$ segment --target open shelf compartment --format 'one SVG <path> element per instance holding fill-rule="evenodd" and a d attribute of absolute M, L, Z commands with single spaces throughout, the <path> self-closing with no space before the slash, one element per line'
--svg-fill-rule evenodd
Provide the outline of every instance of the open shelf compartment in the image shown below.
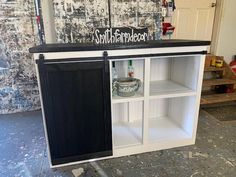
<path fill-rule="evenodd" d="M 144 59 L 137 59 L 127 58 L 129 59 L 122 60 L 118 60 L 112 61 L 111 59 L 110 64 L 111 72 L 112 74 L 112 65 L 113 61 L 115 63 L 115 67 L 117 74 L 118 78 L 121 78 L 128 77 L 128 66 L 129 60 L 132 60 L 132 65 L 134 69 L 134 78 L 140 79 L 141 81 L 141 86 L 134 96 L 126 97 L 122 97 L 117 95 L 117 93 L 113 93 L 112 96 L 112 103 L 123 103 L 131 101 L 143 101 L 144 99 L 144 86 L 143 88 L 144 82 Z M 111 78 L 111 84 L 112 82 L 113 78 L 112 80 Z"/>
<path fill-rule="evenodd" d="M 148 134 L 149 142 L 152 143 L 160 141 L 182 140 L 187 139 L 191 139 L 193 134 L 194 120 L 195 104 L 196 96 L 185 96 L 187 97 L 165 98 L 150 100 L 150 104 L 148 124 L 149 126 L 148 130 Z"/>
<path fill-rule="evenodd" d="M 200 64 L 199 57 L 195 56 L 182 56 L 180 57 L 153 58 L 151 59 L 150 70 L 150 99 L 161 98 L 175 97 L 182 96 L 188 96 L 195 95 L 197 87 L 198 75 Z"/>
<path fill-rule="evenodd" d="M 143 101 L 138 101 L 136 102 L 122 103 L 114 104 L 112 109 L 112 114 L 113 114 L 112 118 L 113 126 L 113 144 L 114 148 L 122 148 L 132 146 L 141 145 L 143 141 L 142 135 L 143 133 Z"/>

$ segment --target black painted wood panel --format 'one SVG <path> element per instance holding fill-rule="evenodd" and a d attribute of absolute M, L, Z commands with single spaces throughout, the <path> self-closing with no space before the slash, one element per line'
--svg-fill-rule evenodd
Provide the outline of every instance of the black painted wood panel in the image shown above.
<path fill-rule="evenodd" d="M 104 61 L 98 61 L 94 62 L 85 62 L 63 63 L 44 64 L 43 62 L 39 63 L 39 69 L 45 116 L 47 128 L 50 150 L 53 165 L 87 159 L 112 155 L 112 144 L 110 98 L 110 91 L 108 86 L 109 84 L 109 73 L 105 73 L 105 68 Z"/>
<path fill-rule="evenodd" d="M 56 52 L 60 52 L 81 51 L 90 51 L 103 50 L 101 51 L 110 50 L 131 49 L 149 48 L 153 48 L 174 47 L 195 46 L 208 46 L 212 42 L 208 41 L 190 40 L 170 39 L 171 40 L 166 40 L 148 41 L 144 43 L 138 43 L 118 44 L 99 45 L 95 45 L 90 43 L 86 44 L 87 43 L 73 43 L 67 44 L 69 43 L 57 44 L 49 44 L 41 45 L 34 47 L 30 48 L 29 51 L 31 53 L 39 53 Z"/>

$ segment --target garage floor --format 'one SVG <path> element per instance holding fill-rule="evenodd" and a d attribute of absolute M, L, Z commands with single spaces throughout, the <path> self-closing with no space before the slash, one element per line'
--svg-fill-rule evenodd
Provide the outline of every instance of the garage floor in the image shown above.
<path fill-rule="evenodd" d="M 215 119 L 205 111 L 201 111 L 200 116 L 197 136 L 196 145 L 148 153 L 125 157 L 83 164 L 54 170 L 50 169 L 48 162 L 42 121 L 41 112 L 34 112 L 6 115 L 0 115 L 0 177 L 11 177 L 15 176 L 30 177 L 45 177 L 59 176 L 68 177 L 73 176 L 71 171 L 74 169 L 78 176 L 85 177 L 99 176 L 130 177 L 198 177 L 216 177 L 221 176 L 232 177 L 236 177 L 236 123 L 221 123 Z"/>

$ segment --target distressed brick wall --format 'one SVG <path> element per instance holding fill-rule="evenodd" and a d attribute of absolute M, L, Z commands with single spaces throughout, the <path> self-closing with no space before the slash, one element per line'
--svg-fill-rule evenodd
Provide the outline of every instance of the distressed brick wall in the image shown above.
<path fill-rule="evenodd" d="M 1 0 L 0 3 L 0 114 L 17 112 L 35 110 L 40 108 L 39 94 L 33 59 L 32 55 L 28 53 L 28 48 L 36 44 L 37 44 L 37 29 L 34 29 L 35 25 L 34 0 Z M 53 0 L 54 4 L 56 29 L 58 42 L 87 42 L 91 41 L 91 35 L 95 27 L 109 27 L 109 21 L 107 0 Z M 151 35 L 157 31 L 156 19 L 160 20 L 157 16 L 159 9 L 159 4 L 160 0 L 111 0 L 112 26 L 118 27 L 123 26 L 133 26 L 138 27 L 147 26 Z"/>
<path fill-rule="evenodd" d="M 109 25 L 108 4 L 108 0 L 53 0 L 54 4 L 55 16 L 55 22 L 58 42 L 86 42 L 91 41 L 91 35 L 93 32 L 94 28 L 101 27 L 108 27 Z M 160 11 L 160 0 L 111 0 L 111 12 L 112 16 L 111 20 L 114 27 L 129 26 L 140 27 L 144 26 L 149 28 L 149 32 L 153 37 L 153 33 L 156 33 L 159 29 L 159 36 L 161 32 L 159 28 L 156 24 L 156 20 L 160 21 L 161 19 L 157 16 Z"/>
<path fill-rule="evenodd" d="M 39 94 L 35 72 L 34 63 L 32 56 L 28 51 L 28 48 L 36 44 L 35 34 L 36 30 L 34 28 L 34 5 L 33 0 L 1 0 L 0 3 L 0 114 L 40 109 Z"/>

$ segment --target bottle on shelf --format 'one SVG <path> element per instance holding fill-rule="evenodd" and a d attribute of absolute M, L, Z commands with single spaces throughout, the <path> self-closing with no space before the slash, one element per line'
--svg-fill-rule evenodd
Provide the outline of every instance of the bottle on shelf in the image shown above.
<path fill-rule="evenodd" d="M 112 79 L 117 79 L 118 77 L 117 71 L 115 66 L 115 62 L 113 60 L 112 65 Z"/>
<path fill-rule="evenodd" d="M 134 69 L 132 65 L 132 60 L 129 60 L 128 67 L 128 77 L 132 77 L 133 79 L 134 75 Z"/>
<path fill-rule="evenodd" d="M 118 77 L 117 71 L 115 66 L 115 62 L 113 60 L 112 65 L 112 94 L 113 96 L 117 95 L 117 91 L 116 86 L 117 81 L 116 80 Z"/>

